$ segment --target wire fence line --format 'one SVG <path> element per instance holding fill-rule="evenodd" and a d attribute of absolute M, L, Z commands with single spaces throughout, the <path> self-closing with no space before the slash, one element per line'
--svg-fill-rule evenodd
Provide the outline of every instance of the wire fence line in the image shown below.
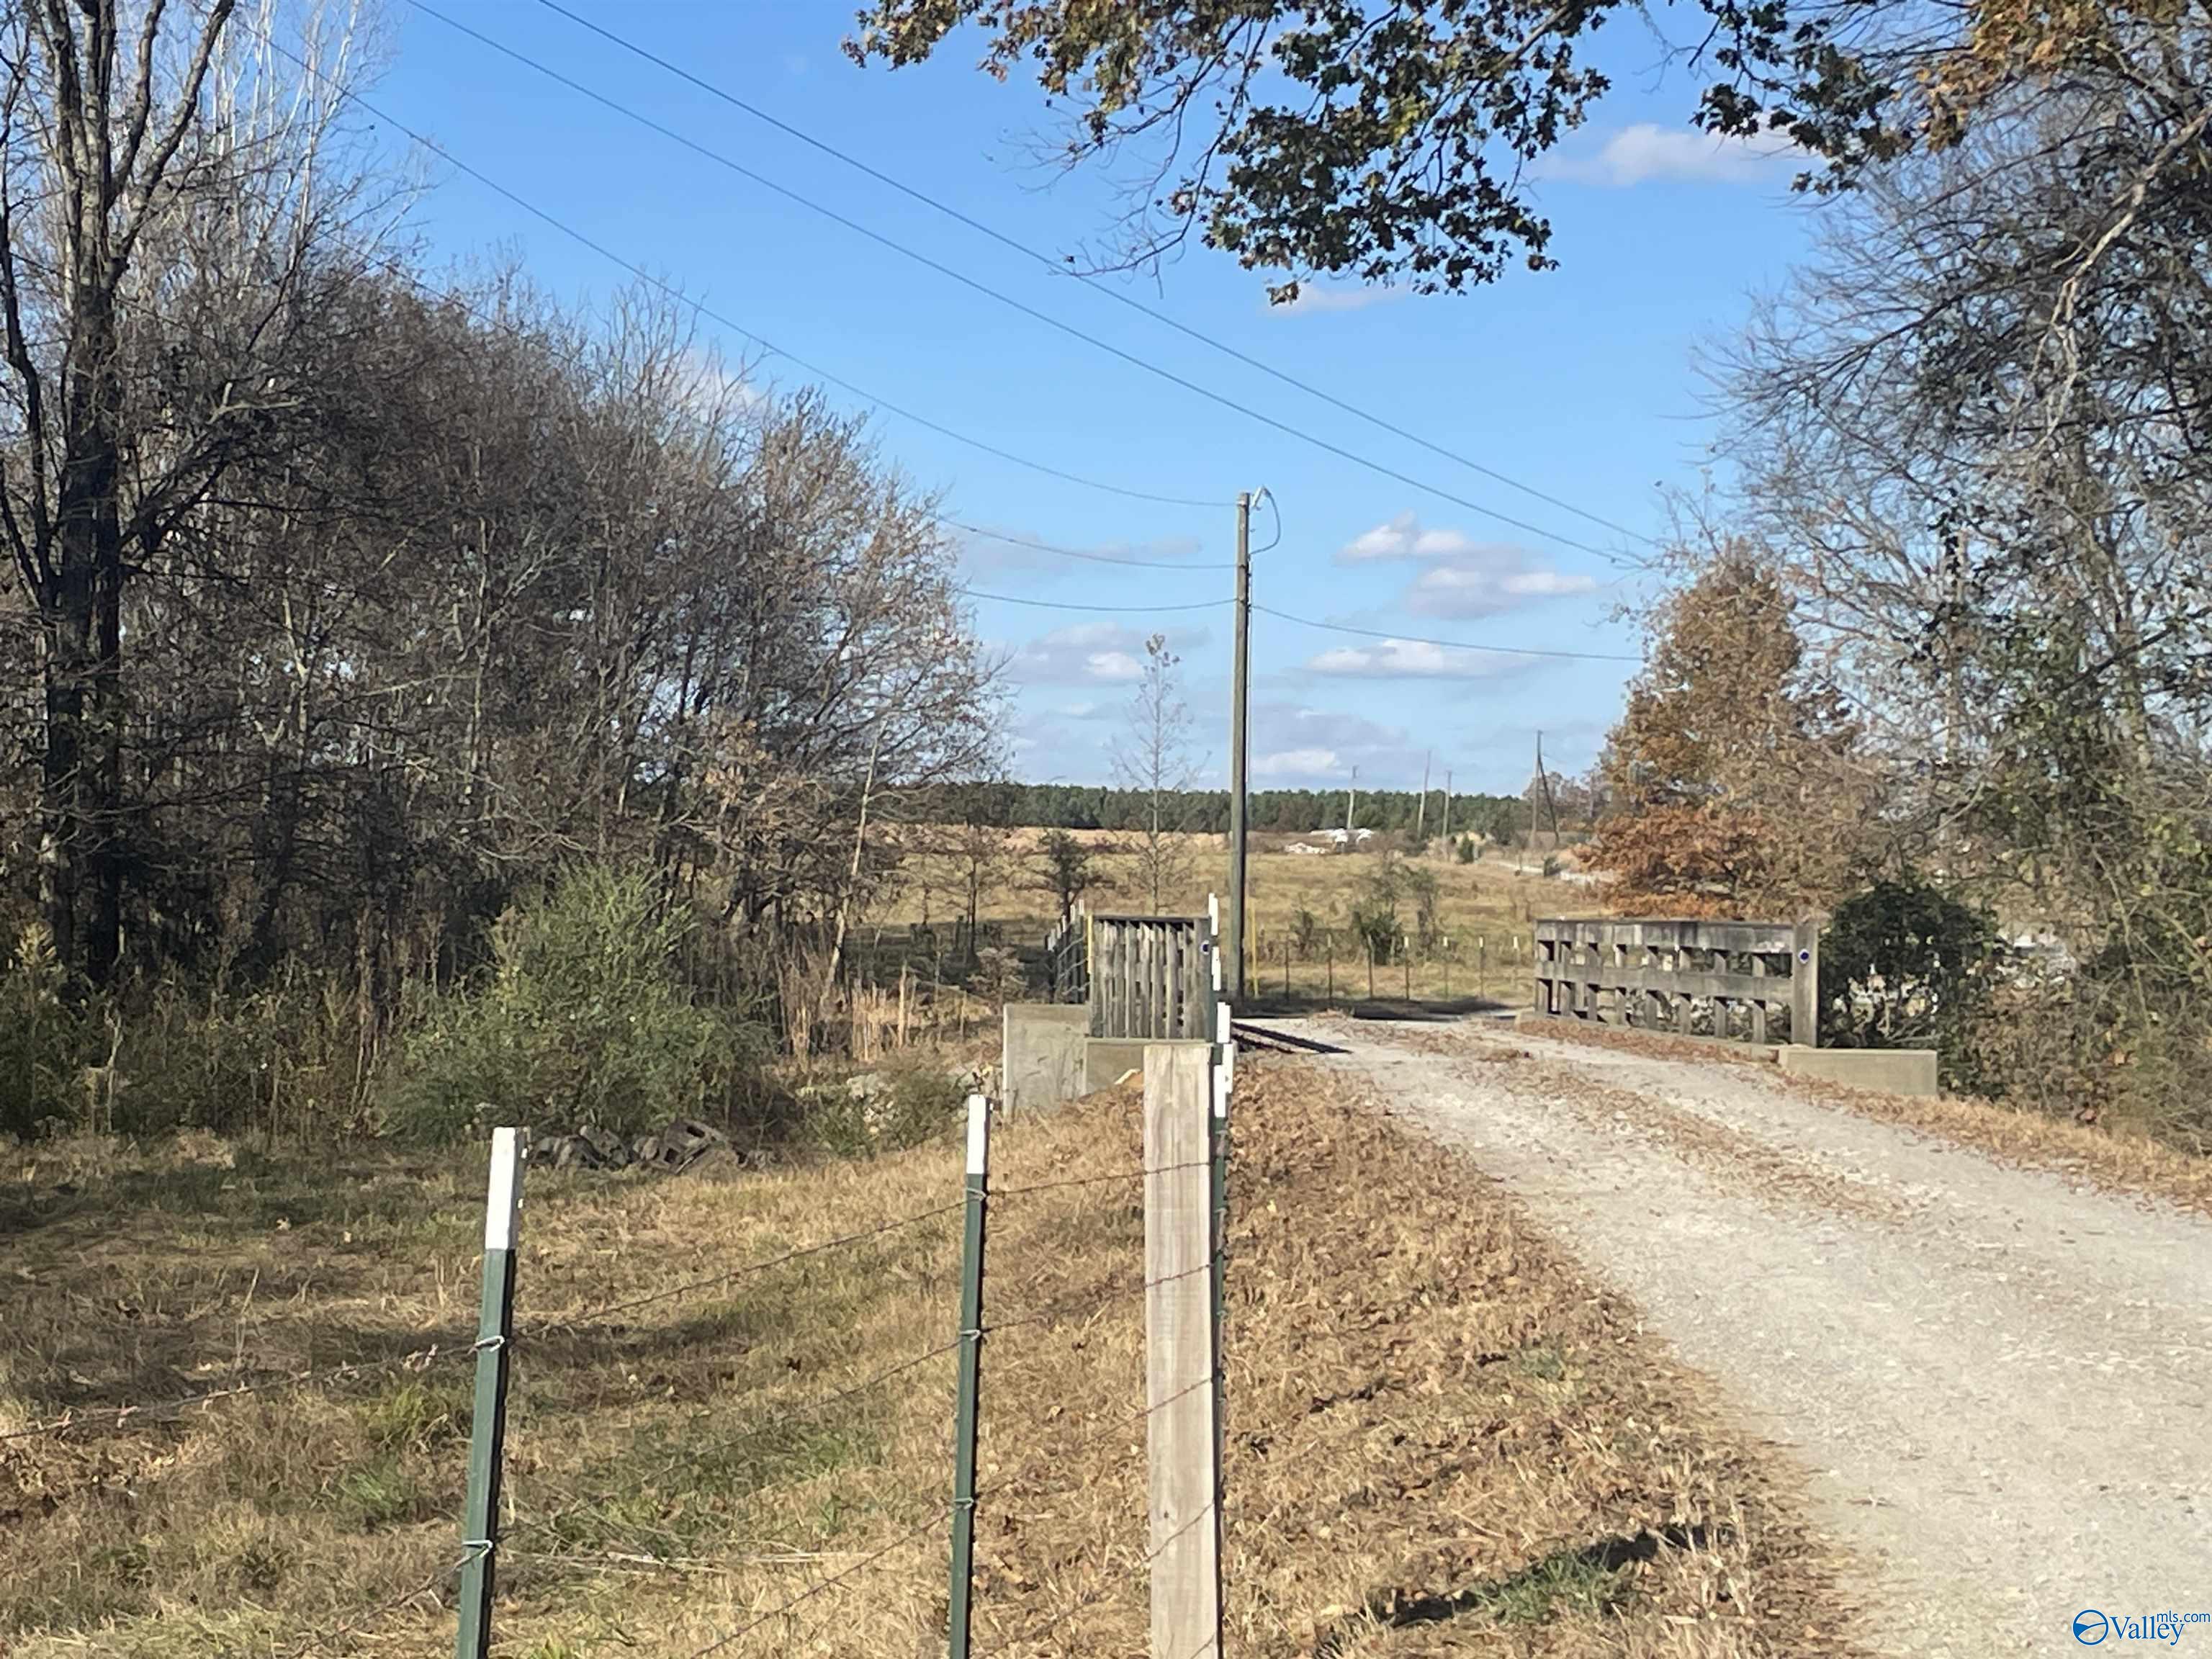
<path fill-rule="evenodd" d="M 1073 1619 L 1106 1601 L 1117 1587 L 1112 1577 L 1103 1577 L 1099 1584 L 1047 1617 L 993 1646 L 978 1650 L 973 1659 L 986 1659 L 1038 1640 Z M 1149 1568 L 1168 1549 L 1202 1522 L 1215 1516 L 1215 1506 L 1209 1503 L 1153 1545 L 1132 1565 L 1135 1569 Z M 1197 1650 L 1202 1655 L 1215 1646 L 1211 1638 Z"/>
<path fill-rule="evenodd" d="M 325 1389 L 402 1371 L 419 1374 L 443 1363 L 476 1356 L 484 1340 L 456 1330 L 432 1342 L 384 1359 L 345 1361 L 325 1368 L 296 1370 L 155 1401 L 72 1409 L 50 1419 L 0 1432 L 0 1444 L 40 1437 L 56 1437 L 97 1426 L 123 1427 L 139 1421 L 160 1421 L 234 1400 L 300 1389 Z M 771 1269 L 957 1213 L 963 1205 L 954 1202 L 757 1260 L 720 1273 L 641 1296 L 550 1317 L 519 1329 L 507 1340 L 515 1342 L 581 1328 L 639 1310 L 726 1286 Z"/>
<path fill-rule="evenodd" d="M 325 1369 L 292 1371 L 159 1401 L 71 1410 L 58 1417 L 0 1433 L 0 1444 L 41 1437 L 62 1437 L 76 1431 L 100 1425 L 120 1427 L 137 1421 L 161 1421 L 232 1400 L 302 1389 L 323 1388 L 401 1370 L 421 1372 L 445 1361 L 472 1355 L 473 1345 L 467 1334 L 456 1333 L 449 1338 L 381 1361 L 351 1361 Z"/>
<path fill-rule="evenodd" d="M 460 1552 L 435 1571 L 331 1625 L 289 1639 L 279 1631 L 266 1650 L 287 1659 L 330 1653 L 425 1597 L 459 1609 L 459 1659 L 489 1654 L 499 1564 L 531 1565 L 557 1572 L 623 1572 L 723 1578 L 746 1569 L 793 1569 L 807 1577 L 803 1585 L 683 1656 L 696 1659 L 736 1647 L 775 1623 L 797 1619 L 951 1525 L 955 1581 L 975 1578 L 968 1548 L 978 1506 L 1003 1500 L 1037 1475 L 1130 1432 L 1201 1389 L 1222 1386 L 1218 1339 L 1207 1372 L 1161 1399 L 1090 1425 L 976 1480 L 976 1387 L 986 1340 L 1022 1332 L 1048 1334 L 1097 1318 L 1169 1285 L 1218 1270 L 1223 1241 L 1217 1231 L 1208 1260 L 1170 1273 L 1122 1279 L 1008 1318 L 983 1318 L 980 1295 L 986 1256 L 982 1212 L 988 1201 L 1065 1194 L 1221 1167 L 1218 1159 L 1194 1159 L 991 1188 L 975 1162 L 973 1128 L 968 1191 L 962 1198 L 786 1249 L 665 1287 L 522 1322 L 515 1319 L 515 1224 L 524 1153 L 516 1131 L 500 1131 L 488 1199 L 482 1316 L 475 1339 L 454 1332 L 391 1358 L 282 1372 L 155 1401 L 70 1410 L 0 1435 L 0 1445 L 43 1437 L 63 1442 L 95 1428 L 166 1421 L 241 1398 L 304 1389 L 331 1390 L 391 1374 L 418 1374 L 466 1355 L 477 1367 L 466 1510 Z M 546 1510 L 501 1501 L 510 1365 L 527 1370 L 532 1344 L 689 1298 L 715 1297 L 761 1274 L 950 1220 L 967 1218 L 962 1255 L 963 1310 L 953 1334 L 835 1386 L 794 1400 L 775 1389 L 761 1394 L 761 1412 L 736 1431 L 694 1443 L 682 1438 L 659 1465 L 584 1489 L 554 1487 Z M 957 1357 L 963 1368 L 954 1455 L 962 1470 L 951 1503 L 936 1503 L 915 1523 L 854 1552 L 785 1547 L 701 1554 L 696 1534 L 656 1524 L 661 1512 L 637 1513 L 637 1500 L 682 1480 L 687 1467 L 809 1429 L 867 1397 L 905 1401 L 935 1363 Z M 993 1413 L 992 1432 L 1045 1439 L 1044 1422 Z M 1040 1627 L 1054 1628 L 1122 1584 L 1109 1582 Z M 993 1388 L 1018 1382 L 1024 1366 L 988 1371 Z M 1201 1517 L 1194 1517 L 1137 1563 L 1146 1567 Z M 502 1176 L 501 1147 L 514 1161 Z"/>

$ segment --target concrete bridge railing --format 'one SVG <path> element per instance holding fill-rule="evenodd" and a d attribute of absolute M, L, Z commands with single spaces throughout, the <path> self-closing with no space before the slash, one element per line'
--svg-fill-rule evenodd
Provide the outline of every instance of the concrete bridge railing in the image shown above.
<path fill-rule="evenodd" d="M 1819 1035 L 1819 921 L 1793 923 L 1676 919 L 1552 919 L 1534 922 L 1534 1010 L 1540 1015 L 1680 1034 L 1817 1048 Z"/>

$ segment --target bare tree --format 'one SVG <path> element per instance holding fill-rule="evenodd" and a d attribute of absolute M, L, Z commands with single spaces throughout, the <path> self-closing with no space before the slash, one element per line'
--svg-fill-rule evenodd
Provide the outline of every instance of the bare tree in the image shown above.
<path fill-rule="evenodd" d="M 1165 635 L 1155 634 L 1145 641 L 1145 658 L 1128 711 L 1128 726 L 1112 754 L 1115 783 L 1146 797 L 1146 817 L 1136 840 L 1136 884 L 1157 915 L 1163 911 L 1167 894 L 1185 877 L 1190 864 L 1181 799 L 1193 781 L 1188 745 L 1190 719 L 1181 692 L 1180 657 L 1170 648 Z"/>
<path fill-rule="evenodd" d="M 169 538 L 205 507 L 296 392 L 301 327 L 317 260 L 346 209 L 345 192 L 325 190 L 314 161 L 335 118 L 335 98 L 274 96 L 249 56 L 233 52 L 233 1 L 39 0 L 11 9 L 0 25 L 0 313 L 5 332 L 5 480 L 0 480 L 0 529 L 36 621 L 42 703 L 39 860 L 41 908 L 63 961 L 97 981 L 112 975 L 120 953 L 128 836 L 131 692 L 125 647 L 131 586 L 164 559 Z"/>

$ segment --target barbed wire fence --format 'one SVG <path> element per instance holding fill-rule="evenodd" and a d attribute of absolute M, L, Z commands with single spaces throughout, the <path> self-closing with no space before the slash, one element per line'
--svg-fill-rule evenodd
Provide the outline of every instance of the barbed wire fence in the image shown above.
<path fill-rule="evenodd" d="M 391 1615 L 431 1598 L 454 1606 L 457 1659 L 489 1659 L 502 1563 L 581 1571 L 726 1573 L 736 1562 L 727 1556 L 693 1559 L 664 1549 L 604 1547 L 605 1528 L 572 1526 L 620 1509 L 625 1499 L 704 1459 L 819 1420 L 864 1397 L 928 1386 L 935 1363 L 953 1360 L 954 1452 L 949 1495 L 886 1537 L 680 1656 L 691 1659 L 743 1648 L 755 1634 L 820 1610 L 828 1600 L 939 1538 L 948 1556 L 947 1648 L 950 1659 L 1012 1653 L 1065 1629 L 1125 1585 L 1109 1575 L 1091 1590 L 981 1647 L 974 1645 L 975 1527 L 978 1512 L 1039 1473 L 1144 1425 L 1153 1442 L 1158 1420 L 1206 1393 L 1214 1450 L 1207 1498 L 1194 1512 L 1164 1520 L 1153 1503 L 1149 1548 L 1133 1565 L 1147 1573 L 1203 1527 L 1212 1528 L 1209 1632 L 1193 1652 L 1155 1650 L 1155 1659 L 1199 1659 L 1219 1652 L 1220 1463 L 1225 1382 L 1221 1351 L 1227 1263 L 1228 1109 L 1236 1060 L 1225 1002 L 1205 1056 L 1200 1157 L 992 1188 L 988 1154 L 993 1103 L 971 1096 L 962 1196 L 641 1294 L 517 1324 L 517 1243 L 526 1137 L 512 1127 L 495 1132 L 488 1185 L 477 1331 L 430 1334 L 401 1353 L 317 1368 L 285 1368 L 155 1401 L 74 1409 L 0 1433 L 0 1447 L 35 1439 L 77 1443 L 99 1433 L 219 1412 L 230 1402 L 307 1390 L 332 1391 L 390 1376 L 416 1376 L 469 1359 L 475 1371 L 465 1496 L 459 1541 L 449 1561 L 399 1592 L 270 1647 L 283 1659 L 319 1659 Z M 954 1328 L 939 1340 L 798 1402 L 777 1398 L 770 1412 L 722 1437 L 684 1444 L 660 1467 L 590 1491 L 556 1489 L 554 1506 L 534 1514 L 502 1514 L 507 1406 L 514 1375 L 535 1341 L 609 1323 L 663 1304 L 726 1292 L 762 1274 L 951 1222 L 961 1217 L 961 1300 Z M 1016 1334 L 1037 1341 L 1141 1298 L 1147 1303 L 1147 1347 L 1158 1347 L 1161 1299 L 1203 1274 L 1209 1282 L 1205 1353 L 1199 1372 L 1164 1390 L 1154 1365 L 1146 1404 L 1017 1463 L 978 1491 L 977 1457 L 981 1390 L 998 1378 L 983 1363 L 992 1339 Z M 1176 1179 L 1204 1194 L 1206 1237 L 1199 1260 L 1173 1271 L 1118 1278 L 1104 1288 L 994 1321 L 984 1314 L 990 1204 L 1115 1185 L 1144 1187 L 1151 1244 L 1158 1193 Z M 821 1558 L 793 1550 L 741 1558 L 748 1565 L 813 1566 Z M 1156 1500 L 1161 1458 L 1156 1441 L 1152 1460 Z"/>

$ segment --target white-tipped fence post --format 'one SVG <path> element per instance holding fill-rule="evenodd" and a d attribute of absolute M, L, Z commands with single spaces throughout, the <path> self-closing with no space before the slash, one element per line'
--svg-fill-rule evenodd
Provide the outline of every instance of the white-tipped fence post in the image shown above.
<path fill-rule="evenodd" d="M 518 1127 L 500 1127 L 494 1130 L 488 1187 L 483 1257 L 480 1319 L 467 1486 L 462 1530 L 464 1553 L 458 1600 L 457 1659 L 486 1659 L 489 1652 L 506 1408 L 513 1329 L 516 1223 L 521 1200 L 525 1137 Z"/>
<path fill-rule="evenodd" d="M 968 1097 L 961 1322 L 956 1415 L 956 1464 L 949 1613 L 949 1659 L 967 1659 L 970 1650 L 981 1345 L 982 1340 L 983 1277 L 988 1188 L 989 1102 L 977 1092 Z"/>

